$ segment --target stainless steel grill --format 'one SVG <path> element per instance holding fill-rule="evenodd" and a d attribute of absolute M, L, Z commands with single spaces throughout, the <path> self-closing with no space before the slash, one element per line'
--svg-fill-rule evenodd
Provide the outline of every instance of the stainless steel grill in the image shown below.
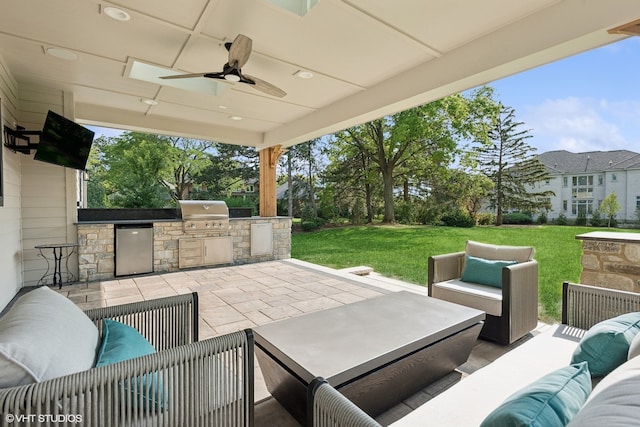
<path fill-rule="evenodd" d="M 210 232 L 216 232 L 220 235 L 227 235 L 229 230 L 229 211 L 225 201 L 195 200 L 181 200 L 179 203 L 182 215 L 184 231 L 188 233 L 201 232 L 205 231 Z"/>

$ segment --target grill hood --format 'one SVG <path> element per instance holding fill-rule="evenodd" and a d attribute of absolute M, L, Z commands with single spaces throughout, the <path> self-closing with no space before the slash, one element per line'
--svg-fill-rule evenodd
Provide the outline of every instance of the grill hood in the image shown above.
<path fill-rule="evenodd" d="M 179 203 L 183 220 L 198 220 L 202 219 L 207 220 L 223 220 L 229 218 L 229 209 L 224 201 L 192 200 L 180 200 Z"/>

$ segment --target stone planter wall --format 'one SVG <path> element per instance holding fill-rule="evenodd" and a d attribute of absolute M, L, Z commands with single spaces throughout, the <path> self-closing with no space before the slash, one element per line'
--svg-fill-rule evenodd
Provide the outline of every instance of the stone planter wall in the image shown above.
<path fill-rule="evenodd" d="M 581 283 L 596 286 L 636 292 L 640 292 L 640 233 L 592 232 L 576 236 L 576 239 L 582 240 L 583 249 Z"/>
<path fill-rule="evenodd" d="M 233 264 L 240 264 L 290 258 L 291 248 L 291 219 L 287 217 L 275 217 L 271 218 L 254 217 L 230 220 L 229 236 L 233 239 L 234 259 Z M 77 223 L 79 245 L 78 249 L 79 281 L 92 281 L 113 279 L 115 270 L 115 259 L 114 224 L 110 223 L 90 224 Z M 154 236 L 154 273 L 177 271 L 179 262 L 179 239 L 184 238 L 211 237 L 219 236 L 219 233 L 184 234 L 183 223 L 179 221 L 153 222 Z M 273 230 L 273 253 L 266 255 L 251 256 L 251 224 L 271 222 Z"/>

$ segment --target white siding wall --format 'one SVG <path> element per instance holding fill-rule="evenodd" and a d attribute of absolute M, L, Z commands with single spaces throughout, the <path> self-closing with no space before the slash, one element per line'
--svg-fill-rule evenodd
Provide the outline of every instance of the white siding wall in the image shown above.
<path fill-rule="evenodd" d="M 628 217 L 627 214 L 628 209 L 627 196 L 627 171 L 616 171 L 614 172 L 606 172 L 605 179 L 606 195 L 610 194 L 614 192 L 616 193 L 618 201 L 622 207 L 622 210 L 615 216 L 619 220 L 633 219 L 633 217 Z M 613 179 L 615 174 L 615 180 Z"/>
<path fill-rule="evenodd" d="M 629 170 L 627 173 L 627 210 L 626 212 L 628 220 L 632 220 L 637 221 L 638 217 L 636 213 L 636 209 L 637 197 L 640 197 L 640 170 Z"/>
<path fill-rule="evenodd" d="M 35 285 L 46 270 L 47 263 L 40 257 L 34 246 L 39 244 L 77 241 L 76 220 L 76 171 L 32 160 L 34 156 L 13 152 L 2 146 L 2 171 L 4 202 L 0 209 L 0 302 L 1 310 L 22 286 Z M 17 123 L 28 130 L 41 130 L 48 110 L 52 110 L 69 118 L 74 119 L 72 96 L 64 91 L 16 83 L 0 56 L 0 96 L 2 112 L 2 124 L 14 128 Z M 77 274 L 77 257 L 72 257 L 70 264 L 71 270 Z"/>
<path fill-rule="evenodd" d="M 76 170 L 33 160 L 33 154 L 29 156 L 22 156 L 22 180 L 21 191 L 24 267 L 24 286 L 35 285 L 46 271 L 47 262 L 43 260 L 35 246 L 48 243 L 77 242 L 76 219 Z M 73 119 L 73 100 L 70 94 L 62 91 L 30 85 L 20 87 L 20 123 L 27 129 L 41 130 L 49 110 Z M 72 257 L 69 266 L 77 278 L 77 257 Z"/>
<path fill-rule="evenodd" d="M 555 175 L 548 188 L 555 192 L 555 196 L 551 198 L 552 210 L 548 215 L 548 219 L 555 219 L 562 211 L 562 201 L 567 200 L 568 209 L 564 214 L 569 218 L 573 219 L 577 216 L 572 214 L 571 206 L 572 188 L 572 177 L 580 175 L 594 175 L 594 181 L 593 189 L 594 209 L 598 207 L 600 202 L 610 193 L 615 192 L 622 209 L 617 215 L 617 220 L 628 221 L 637 221 L 636 208 L 636 198 L 640 196 L 640 170 L 619 170 L 621 171 L 580 174 Z M 598 175 L 603 175 L 603 184 L 599 185 Z M 564 188 L 564 176 L 568 177 L 568 186 Z M 613 174 L 617 175 L 615 181 L 613 179 Z"/>
<path fill-rule="evenodd" d="M 4 198 L 3 206 L 0 206 L 0 272 L 0 309 L 4 307 L 22 285 L 23 280 L 22 267 L 21 226 L 20 181 L 20 156 L 1 146 L 2 152 L 2 174 Z M 0 56 L 0 93 L 2 121 L 2 134 L 4 125 L 11 127 L 18 121 L 18 87 L 17 83 L 10 74 L 2 58 Z"/>

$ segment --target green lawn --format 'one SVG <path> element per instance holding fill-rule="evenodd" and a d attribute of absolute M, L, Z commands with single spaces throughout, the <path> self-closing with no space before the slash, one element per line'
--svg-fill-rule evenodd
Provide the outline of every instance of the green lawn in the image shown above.
<path fill-rule="evenodd" d="M 292 257 L 310 262 L 335 268 L 366 265 L 383 275 L 426 286 L 428 256 L 464 250 L 465 241 L 470 240 L 498 244 L 534 246 L 539 267 L 540 318 L 545 321 L 558 321 L 560 316 L 561 285 L 564 280 L 579 282 L 581 270 L 581 241 L 575 239 L 575 235 L 598 230 L 592 227 L 555 226 L 503 227 L 485 227 L 463 228 L 416 226 L 364 226 L 329 229 L 292 235 Z"/>

